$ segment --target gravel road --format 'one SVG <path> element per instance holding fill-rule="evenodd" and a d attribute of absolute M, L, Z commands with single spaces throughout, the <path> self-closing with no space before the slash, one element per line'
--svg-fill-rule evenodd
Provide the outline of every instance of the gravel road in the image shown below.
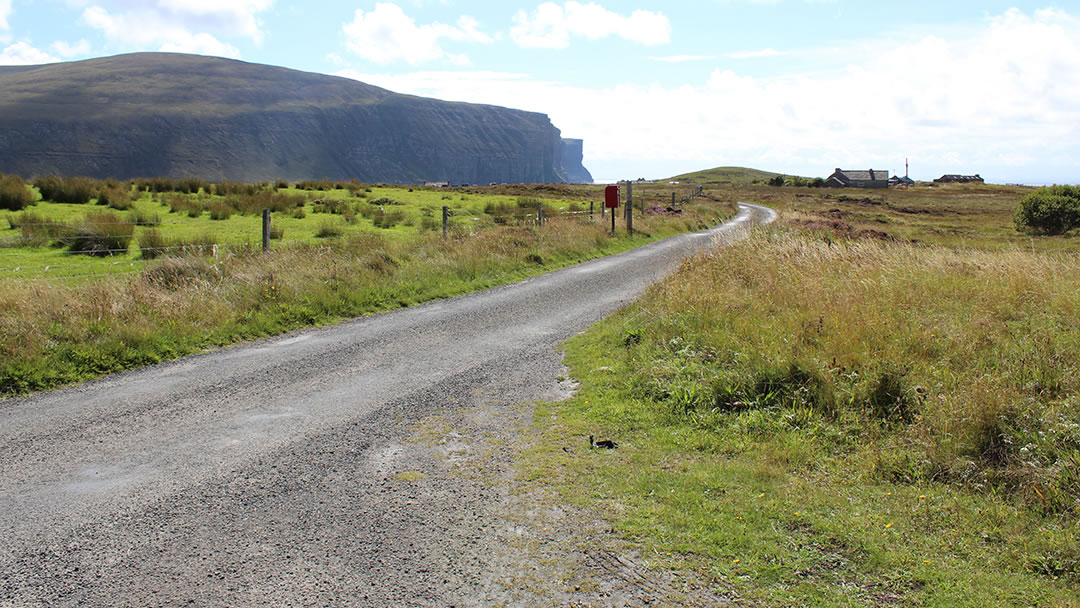
<path fill-rule="evenodd" d="M 775 215 L 763 207 L 743 204 L 737 218 L 714 230 L 678 237 L 504 287 L 192 357 L 29 398 L 0 400 L 0 608 L 34 606 L 353 606 L 643 605 L 669 593 L 673 581 L 656 577 L 606 539 L 605 551 L 582 551 L 581 545 L 605 534 L 603 523 L 513 492 L 511 458 L 534 401 L 556 399 L 569 393 L 556 345 L 629 302 L 691 251 L 740 236 L 748 225 L 770 221 Z M 691 601 L 697 590 L 679 588 Z"/>

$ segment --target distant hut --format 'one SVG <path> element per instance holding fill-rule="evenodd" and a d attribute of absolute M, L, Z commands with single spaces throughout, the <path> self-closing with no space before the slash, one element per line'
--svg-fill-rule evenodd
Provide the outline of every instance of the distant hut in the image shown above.
<path fill-rule="evenodd" d="M 933 181 L 936 183 L 962 183 L 966 184 L 968 183 L 985 184 L 984 179 L 979 174 L 971 175 L 947 174 Z"/>
<path fill-rule="evenodd" d="M 825 181 L 824 187 L 851 188 L 887 188 L 889 184 L 889 172 L 880 170 L 844 170 L 838 168 Z"/>

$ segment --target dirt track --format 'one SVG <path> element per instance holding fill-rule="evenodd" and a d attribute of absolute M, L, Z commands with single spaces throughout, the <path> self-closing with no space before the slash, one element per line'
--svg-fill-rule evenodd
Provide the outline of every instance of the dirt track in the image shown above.
<path fill-rule="evenodd" d="M 536 495 L 516 491 L 510 464 L 532 412 L 527 403 L 568 394 L 556 345 L 629 301 L 694 249 L 737 236 L 747 225 L 772 219 L 764 208 L 744 205 L 738 219 L 712 232 L 683 236 L 502 288 L 194 357 L 31 398 L 0 401 L 0 606 L 357 606 L 640 605 L 666 597 L 703 605 L 722 599 L 689 583 L 653 574 L 605 532 L 605 525 Z"/>

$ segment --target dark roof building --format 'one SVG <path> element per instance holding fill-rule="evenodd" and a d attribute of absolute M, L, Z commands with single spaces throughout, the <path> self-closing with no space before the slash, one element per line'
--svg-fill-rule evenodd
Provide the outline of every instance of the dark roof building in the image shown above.
<path fill-rule="evenodd" d="M 907 176 L 894 176 L 888 179 L 888 183 L 890 187 L 914 186 L 916 182 Z"/>
<path fill-rule="evenodd" d="M 933 181 L 936 183 L 976 183 L 981 184 L 985 183 L 983 178 L 978 174 L 970 176 L 951 174 L 947 174 Z"/>
<path fill-rule="evenodd" d="M 871 169 L 867 170 L 844 170 L 837 168 L 833 174 L 825 180 L 825 187 L 875 188 L 887 188 L 889 184 L 889 176 L 888 171 L 876 170 Z"/>

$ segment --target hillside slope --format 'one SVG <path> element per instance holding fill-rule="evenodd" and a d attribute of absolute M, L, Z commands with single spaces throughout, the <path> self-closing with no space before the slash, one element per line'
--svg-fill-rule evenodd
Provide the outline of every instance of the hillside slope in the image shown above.
<path fill-rule="evenodd" d="M 0 69 L 0 171 L 30 176 L 40 174 L 76 174 L 96 177 L 195 176 L 212 180 L 260 181 L 278 178 L 292 179 L 323 178 L 411 184 L 431 179 L 459 183 L 516 182 L 560 182 L 585 172 L 546 115 L 492 106 L 448 102 L 399 94 L 353 80 L 219 58 L 167 53 L 139 53 L 77 62 Z"/>
<path fill-rule="evenodd" d="M 718 167 L 711 169 L 684 174 L 670 178 L 669 181 L 681 181 L 699 183 L 721 183 L 750 184 L 757 180 L 762 180 L 766 181 L 780 175 L 772 172 L 740 167 Z"/>

